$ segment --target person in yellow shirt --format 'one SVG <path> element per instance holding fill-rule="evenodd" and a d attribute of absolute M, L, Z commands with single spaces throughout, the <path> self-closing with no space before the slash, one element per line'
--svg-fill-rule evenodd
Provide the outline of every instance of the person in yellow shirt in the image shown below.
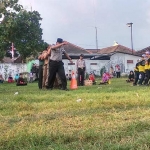
<path fill-rule="evenodd" d="M 138 59 L 136 65 L 134 69 L 134 76 L 135 74 L 134 79 L 133 86 L 136 86 L 139 79 L 139 63 L 140 59 Z"/>
<path fill-rule="evenodd" d="M 143 55 L 141 58 L 141 61 L 139 63 L 139 68 L 138 66 L 139 70 L 139 80 L 138 85 L 142 85 L 143 82 L 145 77 L 145 59 Z"/>
<path fill-rule="evenodd" d="M 149 80 L 150 76 L 150 72 L 149 67 L 150 63 L 150 59 L 146 59 L 148 60 L 145 60 L 145 83 L 143 84 L 148 85 Z"/>

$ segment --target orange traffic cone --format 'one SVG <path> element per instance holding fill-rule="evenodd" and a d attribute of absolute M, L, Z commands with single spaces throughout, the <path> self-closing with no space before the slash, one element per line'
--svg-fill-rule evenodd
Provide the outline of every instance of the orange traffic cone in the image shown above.
<path fill-rule="evenodd" d="M 72 73 L 72 77 L 70 87 L 70 89 L 77 89 L 78 88 L 77 85 L 77 81 L 75 77 L 75 73 L 73 71 Z"/>

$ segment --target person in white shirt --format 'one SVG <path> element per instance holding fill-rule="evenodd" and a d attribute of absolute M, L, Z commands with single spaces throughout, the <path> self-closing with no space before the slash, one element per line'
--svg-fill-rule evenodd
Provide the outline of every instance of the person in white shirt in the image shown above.
<path fill-rule="evenodd" d="M 77 82 L 78 80 L 78 86 L 83 86 L 84 84 L 84 79 L 86 68 L 85 62 L 84 58 L 83 60 L 84 56 L 85 55 L 81 54 L 79 60 L 78 58 L 76 65 L 77 63 L 76 69 L 77 67 L 77 73 L 78 77 Z"/>

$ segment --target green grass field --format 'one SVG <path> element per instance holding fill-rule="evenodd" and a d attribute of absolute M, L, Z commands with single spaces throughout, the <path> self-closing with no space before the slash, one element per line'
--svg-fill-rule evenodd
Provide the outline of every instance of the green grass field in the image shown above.
<path fill-rule="evenodd" d="M 76 90 L 66 91 L 62 91 L 55 89 L 51 91 L 43 90 L 39 90 L 37 87 L 37 83 L 31 83 L 24 87 L 16 87 L 15 84 L 0 84 L 0 150 L 150 150 L 150 87 L 141 86 L 139 87 L 132 87 L 130 83 L 126 83 L 124 78 L 112 79 L 110 85 L 96 85 L 85 87 L 80 87 Z M 16 91 L 19 94 L 14 95 Z"/>

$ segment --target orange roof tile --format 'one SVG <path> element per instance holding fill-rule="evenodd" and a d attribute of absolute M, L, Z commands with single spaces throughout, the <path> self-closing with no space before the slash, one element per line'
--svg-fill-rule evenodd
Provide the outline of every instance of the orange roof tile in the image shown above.
<path fill-rule="evenodd" d="M 118 52 L 122 53 L 131 54 L 132 54 L 132 49 L 126 47 L 121 45 L 115 45 L 117 46 L 112 46 L 104 48 L 98 50 L 94 49 L 96 50 L 87 50 L 93 53 L 102 54 L 110 54 Z M 133 54 L 136 54 L 135 50 L 133 50 Z"/>

